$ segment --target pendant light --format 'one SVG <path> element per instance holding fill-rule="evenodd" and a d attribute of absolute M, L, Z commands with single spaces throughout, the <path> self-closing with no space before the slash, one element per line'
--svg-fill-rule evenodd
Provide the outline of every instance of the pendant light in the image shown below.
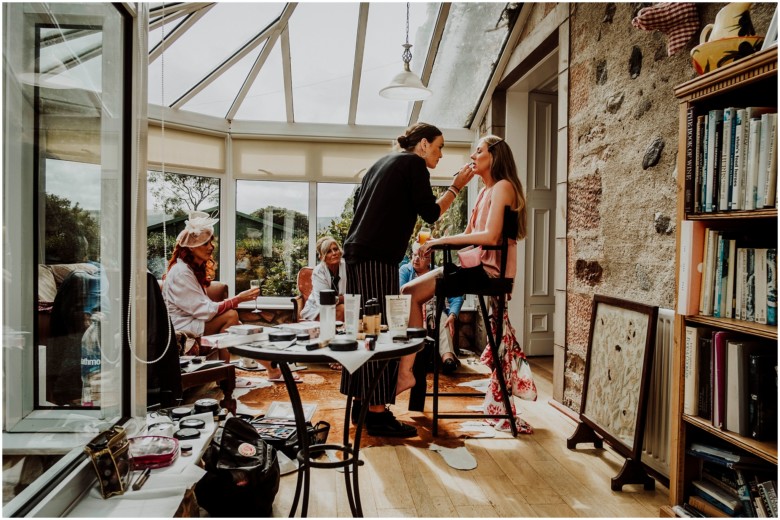
<path fill-rule="evenodd" d="M 402 45 L 405 48 L 402 54 L 402 58 L 404 65 L 404 70 L 395 76 L 389 85 L 383 88 L 379 91 L 379 95 L 388 99 L 411 101 L 424 100 L 431 96 L 432 92 L 424 86 L 420 78 L 410 70 L 409 64 L 412 58 L 410 49 L 412 46 L 409 42 L 409 8 L 410 4 L 407 1 L 406 8 L 406 43 Z"/>

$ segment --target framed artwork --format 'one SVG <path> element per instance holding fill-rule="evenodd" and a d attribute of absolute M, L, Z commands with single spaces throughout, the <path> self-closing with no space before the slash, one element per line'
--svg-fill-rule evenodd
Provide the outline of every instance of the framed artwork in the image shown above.
<path fill-rule="evenodd" d="M 641 449 L 646 396 L 645 391 L 649 384 L 650 367 L 648 362 L 652 356 L 657 308 L 637 303 L 604 296 L 596 295 L 592 311 L 581 415 L 581 419 L 607 440 L 611 440 L 610 445 L 624 456 L 638 460 Z"/>

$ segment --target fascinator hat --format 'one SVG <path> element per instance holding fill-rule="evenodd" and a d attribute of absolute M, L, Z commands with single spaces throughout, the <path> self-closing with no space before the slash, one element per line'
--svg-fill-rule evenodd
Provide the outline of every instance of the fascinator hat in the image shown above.
<path fill-rule="evenodd" d="M 207 243 L 212 237 L 214 233 L 213 225 L 217 223 L 219 219 L 211 218 L 206 212 L 193 211 L 189 213 L 189 218 L 185 223 L 185 227 L 177 237 L 177 244 L 184 247 L 192 248 L 201 246 Z"/>

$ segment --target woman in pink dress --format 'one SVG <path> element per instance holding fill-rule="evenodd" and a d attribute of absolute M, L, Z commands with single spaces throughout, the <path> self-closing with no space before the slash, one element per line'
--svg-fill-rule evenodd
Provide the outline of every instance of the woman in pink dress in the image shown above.
<path fill-rule="evenodd" d="M 474 171 L 484 183 L 464 233 L 429 240 L 420 247 L 427 249 L 435 245 L 498 245 L 502 239 L 504 206 L 508 206 L 518 212 L 518 235 L 508 243 L 506 277 L 514 279 L 516 272 L 517 240 L 526 237 L 526 204 L 524 192 L 510 147 L 502 138 L 490 135 L 481 139 L 471 157 Z M 499 351 L 501 365 L 508 388 L 519 397 L 535 399 L 535 385 L 528 369 L 519 370 L 526 361 L 505 310 L 504 317 L 503 336 L 500 340 Z M 401 293 L 412 295 L 409 327 L 423 327 L 422 305 L 434 295 L 436 279 L 442 276 L 442 267 L 414 279 L 402 289 Z M 500 276 L 500 252 L 494 249 L 473 253 L 479 256 L 476 267 L 458 268 L 455 276 L 469 280 L 469 285 L 482 279 Z M 493 372 L 483 407 L 485 414 L 505 413 L 491 352 L 487 346 L 481 359 Z M 532 427 L 519 418 L 513 409 L 521 433 L 532 433 Z M 508 429 L 507 420 L 491 421 L 499 430 Z M 491 326 L 494 334 L 496 330 L 496 316 L 491 314 Z M 491 308 L 496 309 L 495 303 L 491 302 Z"/>

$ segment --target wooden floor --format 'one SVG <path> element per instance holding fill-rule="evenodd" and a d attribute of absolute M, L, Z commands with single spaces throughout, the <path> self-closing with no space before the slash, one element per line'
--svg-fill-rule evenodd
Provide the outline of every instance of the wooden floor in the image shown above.
<path fill-rule="evenodd" d="M 537 402 L 519 401 L 523 417 L 535 428 L 535 434 L 517 437 L 466 440 L 466 447 L 478 462 L 478 468 L 468 471 L 456 470 L 447 465 L 439 454 L 429 450 L 404 446 L 374 447 L 361 450 L 360 455 L 365 462 L 359 471 L 362 506 L 365 517 L 658 517 L 660 505 L 668 504 L 668 489 L 657 483 L 655 491 L 644 491 L 641 486 L 625 486 L 623 492 L 611 492 L 610 481 L 622 467 L 623 459 L 609 449 L 581 448 L 575 451 L 566 449 L 566 440 L 574 431 L 576 423 L 548 404 L 552 390 L 552 358 L 537 358 L 531 361 L 539 394 Z M 308 517 L 350 517 L 343 475 L 335 470 L 313 469 L 311 475 L 311 490 Z M 282 476 L 280 490 L 275 501 L 273 517 L 288 516 L 295 488 L 296 474 Z"/>

